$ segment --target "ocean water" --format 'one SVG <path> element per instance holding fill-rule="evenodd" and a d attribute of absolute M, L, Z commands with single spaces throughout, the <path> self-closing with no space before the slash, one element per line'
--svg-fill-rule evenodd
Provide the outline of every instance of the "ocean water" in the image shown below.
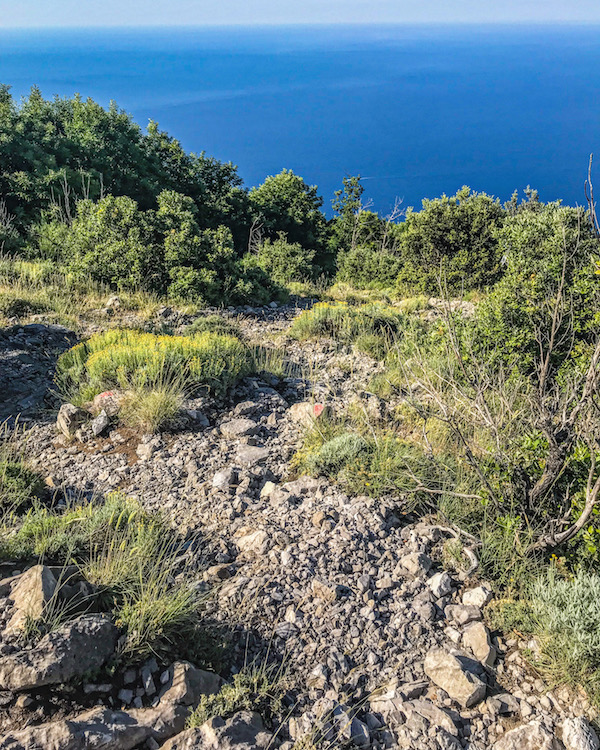
<path fill-rule="evenodd" d="M 137 30 L 0 31 L 0 82 L 9 84 L 18 97 L 37 84 L 45 96 L 81 94 L 107 104 L 112 98 L 143 126 L 151 119 L 180 139 L 186 150 L 203 151 L 236 164 L 246 184 L 253 185 L 287 166 L 321 189 L 326 208 L 344 176 L 360 173 L 373 208 L 386 213 L 398 198 L 405 205 L 419 206 L 422 198 L 455 192 L 463 183 L 507 199 L 514 190 L 534 186 L 545 200 L 561 198 L 570 203 L 584 203 L 583 187 L 590 152 L 598 151 L 598 187 L 600 180 L 600 27 L 571 26 L 523 27 L 327 27 Z"/>

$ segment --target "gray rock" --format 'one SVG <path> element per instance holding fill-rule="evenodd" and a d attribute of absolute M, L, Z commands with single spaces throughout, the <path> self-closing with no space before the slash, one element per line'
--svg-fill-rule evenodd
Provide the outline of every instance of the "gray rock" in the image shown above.
<path fill-rule="evenodd" d="M 410 573 L 412 575 L 416 577 L 424 576 L 430 569 L 432 565 L 432 561 L 427 555 L 420 553 L 413 553 L 408 555 L 403 556 L 399 561 L 400 566 Z"/>
<path fill-rule="evenodd" d="M 263 530 L 257 530 L 245 534 L 236 539 L 237 545 L 241 552 L 259 555 L 265 552 L 268 546 L 269 536 L 267 532 Z"/>
<path fill-rule="evenodd" d="M 519 714 L 520 710 L 520 702 L 516 697 L 509 693 L 500 693 L 500 694 L 489 697 L 486 702 L 490 711 L 495 714 L 504 715 Z"/>
<path fill-rule="evenodd" d="M 22 629 L 28 618 L 38 620 L 42 615 L 46 607 L 56 594 L 57 582 L 55 577 L 47 566 L 36 565 L 14 579 L 10 591 L 10 597 L 16 610 L 7 624 L 7 633 L 14 633 Z"/>
<path fill-rule="evenodd" d="M 480 609 L 473 605 L 457 605 L 449 604 L 444 611 L 445 617 L 460 626 L 468 625 L 468 623 L 482 620 L 482 613 Z"/>
<path fill-rule="evenodd" d="M 209 720 L 199 728 L 189 729 L 170 740 L 163 746 L 162 750 L 266 750 L 272 746 L 273 735 L 265 730 L 261 717 L 256 712 L 240 711 L 227 720 L 217 717 Z"/>
<path fill-rule="evenodd" d="M 107 411 L 102 410 L 99 415 L 92 420 L 91 425 L 91 429 L 94 436 L 100 436 L 104 432 L 105 432 L 110 425 L 110 420 L 106 412 Z"/>
<path fill-rule="evenodd" d="M 472 605 L 481 609 L 491 601 L 493 595 L 491 590 L 487 586 L 481 585 L 481 586 L 465 591 L 462 597 L 462 603 L 465 605 Z"/>
<path fill-rule="evenodd" d="M 292 420 L 299 423 L 305 427 L 309 427 L 317 420 L 323 419 L 331 415 L 331 408 L 321 403 L 314 403 L 305 401 L 294 404 L 289 408 L 288 413 Z"/>
<path fill-rule="evenodd" d="M 263 462 L 268 458 L 270 453 L 267 447 L 243 446 L 237 453 L 237 459 L 242 465 L 250 467 Z"/>
<path fill-rule="evenodd" d="M 234 484 L 236 475 L 235 470 L 231 467 L 219 471 L 213 476 L 212 485 L 213 489 L 227 489 Z"/>
<path fill-rule="evenodd" d="M 466 708 L 475 705 L 485 698 L 486 691 L 486 685 L 472 669 L 472 661 L 458 652 L 450 652 L 440 648 L 433 648 L 427 654 L 424 664 L 424 672 L 437 686 L 442 688 L 453 699 Z"/>
<path fill-rule="evenodd" d="M 427 586 L 432 592 L 435 598 L 438 599 L 450 593 L 452 589 L 452 579 L 447 572 L 439 572 L 430 578 L 427 582 Z"/>
<path fill-rule="evenodd" d="M 27 690 L 43 686 L 64 683 L 91 670 L 97 669 L 107 662 L 115 650 L 118 636 L 118 630 L 106 615 L 86 615 L 67 623 L 57 630 L 44 636 L 34 648 L 0 657 L 0 688 L 16 691 Z"/>
<path fill-rule="evenodd" d="M 481 663 L 487 666 L 491 666 L 494 662 L 496 657 L 496 650 L 491 642 L 488 630 L 482 622 L 472 622 L 463 630 L 462 639 L 463 646 L 469 650 Z"/>
<path fill-rule="evenodd" d="M 84 410 L 77 407 L 70 403 L 66 403 L 61 406 L 58 413 L 56 425 L 59 430 L 65 437 L 70 438 L 74 437 L 78 429 L 87 421 L 88 415 Z"/>
<path fill-rule="evenodd" d="M 566 750 L 599 750 L 600 746 L 600 741 L 596 733 L 587 720 L 581 716 L 577 718 L 569 718 L 565 720 L 562 726 L 562 740 Z"/>
<path fill-rule="evenodd" d="M 116 711 L 101 706 L 65 720 L 53 721 L 2 735 L 0 739 L 0 750 L 83 750 L 131 750 L 146 741 L 152 740 L 160 746 L 171 737 L 183 731 L 191 706 L 198 703 L 202 695 L 217 693 L 223 681 L 217 675 L 199 670 L 186 662 L 177 662 L 170 671 L 170 680 L 161 693 L 156 707 Z"/>
<path fill-rule="evenodd" d="M 235 439 L 256 434 L 258 427 L 255 421 L 247 418 L 237 418 L 221 424 L 220 429 L 223 436 L 231 439 Z"/>

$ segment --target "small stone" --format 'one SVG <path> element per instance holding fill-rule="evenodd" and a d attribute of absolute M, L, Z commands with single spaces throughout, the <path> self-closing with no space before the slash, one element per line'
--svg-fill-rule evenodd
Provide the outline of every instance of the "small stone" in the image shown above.
<path fill-rule="evenodd" d="M 462 603 L 465 605 L 472 605 L 481 609 L 491 601 L 493 595 L 491 590 L 485 586 L 480 586 L 463 592 Z"/>
<path fill-rule="evenodd" d="M 471 622 L 482 620 L 482 615 L 481 611 L 478 607 L 471 605 L 447 605 L 444 611 L 445 617 L 450 620 L 454 621 L 457 625 L 462 626 L 466 625 Z"/>
<path fill-rule="evenodd" d="M 468 624 L 463 633 L 462 640 L 464 646 L 473 653 L 480 662 L 486 666 L 490 666 L 494 663 L 496 656 L 496 650 L 491 642 L 488 630 L 482 622 L 475 622 Z"/>
<path fill-rule="evenodd" d="M 70 403 L 66 403 L 61 406 L 57 416 L 57 427 L 63 435 L 68 438 L 74 437 L 78 429 L 87 421 L 88 415 L 84 410 L 77 407 Z"/>
<path fill-rule="evenodd" d="M 134 691 L 130 689 L 122 688 L 118 693 L 118 699 L 124 704 L 128 705 L 132 702 L 134 695 Z"/>
<path fill-rule="evenodd" d="M 430 578 L 427 582 L 427 586 L 432 592 L 435 598 L 438 599 L 450 593 L 452 589 L 453 580 L 447 572 L 439 572 Z"/>
<path fill-rule="evenodd" d="M 538 721 L 533 721 L 527 724 L 517 727 L 509 731 L 493 745 L 493 750 L 559 750 L 559 744 L 552 733 L 547 729 Z"/>
<path fill-rule="evenodd" d="M 99 415 L 92 420 L 91 424 L 91 428 L 93 435 L 97 437 L 102 435 L 103 432 L 108 428 L 110 424 L 110 420 L 108 416 L 104 410 L 102 410 Z"/>
<path fill-rule="evenodd" d="M 256 422 L 247 418 L 241 418 L 237 419 L 234 419 L 221 424 L 220 429 L 222 435 L 227 438 L 236 439 L 256 434 L 258 430 L 258 426 Z"/>
<path fill-rule="evenodd" d="M 212 482 L 212 487 L 215 489 L 225 490 L 235 484 L 235 470 L 231 467 L 218 471 L 214 476 Z"/>
<path fill-rule="evenodd" d="M 420 553 L 414 553 L 402 557 L 399 562 L 402 567 L 415 577 L 420 577 L 425 575 L 430 569 L 432 565 L 432 561 L 427 555 Z"/>
<path fill-rule="evenodd" d="M 331 415 L 331 408 L 321 403 L 313 403 L 306 401 L 293 404 L 288 411 L 292 420 L 297 422 L 306 427 L 310 427 L 316 420 L 323 420 Z"/>

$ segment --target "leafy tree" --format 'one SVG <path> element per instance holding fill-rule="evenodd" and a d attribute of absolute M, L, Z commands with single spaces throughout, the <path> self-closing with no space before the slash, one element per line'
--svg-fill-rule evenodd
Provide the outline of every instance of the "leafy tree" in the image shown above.
<path fill-rule="evenodd" d="M 277 175 L 267 177 L 263 184 L 250 190 L 249 197 L 252 213 L 261 220 L 265 234 L 268 239 L 277 239 L 283 232 L 290 243 L 300 243 L 305 249 L 315 250 L 315 262 L 324 269 L 332 266 L 332 258 L 326 247 L 326 221 L 321 209 L 323 199 L 318 195 L 316 186 L 310 186 L 300 177 L 290 170 L 285 169 Z"/>
<path fill-rule="evenodd" d="M 80 201 L 77 205 L 76 215 L 69 230 L 65 235 L 65 259 L 70 268 L 76 273 L 89 276 L 96 281 L 116 287 L 141 287 L 152 289 L 160 285 L 163 272 L 160 255 L 153 241 L 152 228 L 147 215 L 140 211 L 135 201 L 125 196 L 108 196 L 97 203 L 87 200 Z"/>
<path fill-rule="evenodd" d="M 464 289 L 482 288 L 490 285 L 498 279 L 501 273 L 499 248 L 496 230 L 502 225 L 505 213 L 499 201 L 483 193 L 472 192 L 468 187 L 464 187 L 454 196 L 423 200 L 423 209 L 419 212 L 408 210 L 402 240 L 403 266 L 398 279 L 400 284 L 420 291 L 434 293 L 439 291 L 438 280 L 441 274 L 450 292 L 456 293 Z"/>

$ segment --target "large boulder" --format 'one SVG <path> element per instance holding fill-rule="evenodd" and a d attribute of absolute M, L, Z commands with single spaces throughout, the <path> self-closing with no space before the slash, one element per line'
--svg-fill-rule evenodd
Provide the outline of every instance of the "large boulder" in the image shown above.
<path fill-rule="evenodd" d="M 65 683 L 91 670 L 98 669 L 106 663 L 114 652 L 118 637 L 118 630 L 106 615 L 96 614 L 82 616 L 43 637 L 35 647 L 18 651 L 0 658 L 0 689 L 16 691 L 29 690 L 43 686 Z"/>
<path fill-rule="evenodd" d="M 15 611 L 7 624 L 6 630 L 9 634 L 14 633 L 22 629 L 29 618 L 36 620 L 40 619 L 48 605 L 57 594 L 57 580 L 49 568 L 42 565 L 36 565 L 15 578 L 10 589 L 10 598 L 13 602 Z"/>
<path fill-rule="evenodd" d="M 473 660 L 457 651 L 450 651 L 440 648 L 433 648 L 428 653 L 425 659 L 424 666 L 425 673 L 437 686 L 441 688 L 454 700 L 466 708 L 475 705 L 485 698 L 486 692 L 486 684 L 480 679 L 481 669 Z"/>
<path fill-rule="evenodd" d="M 525 725 L 522 725 L 508 732 L 493 745 L 493 750 L 559 750 L 560 745 L 552 733 L 547 729 L 538 721 L 533 721 Z"/>
<path fill-rule="evenodd" d="M 87 420 L 89 416 L 87 412 L 69 403 L 61 405 L 58 413 L 56 425 L 60 432 L 68 438 L 74 437 L 77 431 Z"/>
<path fill-rule="evenodd" d="M 265 730 L 261 717 L 256 712 L 240 711 L 227 720 L 217 717 L 211 719 L 198 728 L 190 729 L 178 735 L 169 741 L 163 746 L 162 750 L 266 750 L 272 746 L 273 740 L 273 735 Z"/>
<path fill-rule="evenodd" d="M 220 688 L 222 681 L 217 675 L 200 670 L 185 662 L 178 662 L 172 668 L 169 681 L 160 694 L 158 703 L 155 707 L 116 712 L 105 707 L 98 707 L 80 714 L 69 720 L 53 721 L 3 735 L 0 739 L 0 750 L 110 750 L 130 750 L 148 741 L 163 743 L 171 737 L 183 731 L 191 706 L 198 703 L 203 694 L 215 694 Z"/>

